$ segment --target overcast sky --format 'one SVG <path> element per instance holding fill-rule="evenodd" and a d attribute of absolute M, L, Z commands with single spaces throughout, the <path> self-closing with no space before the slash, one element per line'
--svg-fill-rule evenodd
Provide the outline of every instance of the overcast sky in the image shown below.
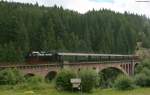
<path fill-rule="evenodd" d="M 8 1 L 12 1 L 28 3 L 34 3 L 38 2 L 40 6 L 41 5 L 50 6 L 54 6 L 55 4 L 59 6 L 63 6 L 63 8 L 68 9 L 74 10 L 80 12 L 80 13 L 84 13 L 88 11 L 88 10 L 92 10 L 94 8 L 95 10 L 99 10 L 101 8 L 105 8 L 110 9 L 116 11 L 122 12 L 126 11 L 134 13 L 142 14 L 146 14 L 145 15 L 150 17 L 150 2 L 135 2 L 138 1 L 147 1 L 145 0 L 6 0 Z"/>

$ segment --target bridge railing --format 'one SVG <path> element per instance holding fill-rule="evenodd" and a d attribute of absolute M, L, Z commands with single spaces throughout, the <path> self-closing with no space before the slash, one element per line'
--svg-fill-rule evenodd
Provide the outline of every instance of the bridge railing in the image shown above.
<path fill-rule="evenodd" d="M 57 67 L 61 67 L 60 64 L 61 63 L 55 63 L 51 64 L 11 64 L 5 65 L 7 64 L 3 65 L 1 63 L 0 68 L 1 69 L 10 68 L 25 69 L 29 69 L 33 68 L 31 69 L 45 68 Z M 113 63 L 117 64 L 115 63 L 122 64 L 126 63 L 124 64 L 129 63 L 139 63 L 139 61 L 137 60 L 125 60 L 127 61 L 123 60 L 125 61 L 121 60 L 119 61 L 99 61 L 87 62 L 89 61 L 83 62 L 85 61 L 81 62 L 65 62 L 62 64 L 66 65 L 73 64 L 115 64 Z"/>
<path fill-rule="evenodd" d="M 31 69 L 38 68 L 46 68 L 55 67 L 59 67 L 57 63 L 53 64 L 20 64 L 22 65 L 18 64 L 16 64 L 10 65 L 12 64 L 6 65 L 0 65 L 0 69 L 12 68 L 21 69 L 28 69 L 33 68 Z"/>
<path fill-rule="evenodd" d="M 89 61 L 76 62 L 67 62 L 67 61 L 63 63 L 66 64 L 78 64 L 76 63 L 81 64 L 86 64 L 84 63 L 89 64 L 112 64 L 116 63 L 114 64 L 118 63 L 122 63 L 120 64 L 127 63 L 138 63 L 140 61 L 136 60 L 123 60 L 119 61 L 93 61 L 87 62 Z"/>

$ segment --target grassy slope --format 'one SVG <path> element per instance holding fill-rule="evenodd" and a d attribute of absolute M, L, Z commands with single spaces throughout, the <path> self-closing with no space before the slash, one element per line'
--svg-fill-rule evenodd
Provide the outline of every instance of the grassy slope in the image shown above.
<path fill-rule="evenodd" d="M 41 88 L 43 89 L 39 88 L 41 89 L 38 88 L 34 89 L 34 90 L 30 88 L 26 88 L 26 89 L 18 87 L 12 86 L 13 87 L 7 86 L 0 86 L 0 95 L 81 95 L 80 93 L 76 93 L 66 92 L 58 91 L 53 87 L 49 86 L 45 86 L 48 88 Z M 150 88 L 137 88 L 137 89 L 126 91 L 119 91 L 111 89 L 103 89 L 105 90 L 97 89 L 92 92 L 94 93 L 90 93 L 88 94 L 84 93 L 83 95 L 150 95 Z"/>

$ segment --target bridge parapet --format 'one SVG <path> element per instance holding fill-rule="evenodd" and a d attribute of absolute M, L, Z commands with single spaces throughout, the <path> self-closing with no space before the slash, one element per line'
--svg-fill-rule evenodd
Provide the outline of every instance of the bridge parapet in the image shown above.
<path fill-rule="evenodd" d="M 134 74 L 134 70 L 135 64 L 139 63 L 139 61 L 137 60 L 122 60 L 120 61 L 107 61 L 99 62 L 101 61 L 96 62 L 92 61 L 94 62 L 76 62 L 68 63 L 68 62 L 63 64 L 64 66 L 62 67 L 67 68 L 71 68 L 78 71 L 78 70 L 86 68 L 87 69 L 92 68 L 90 69 L 94 69 L 98 72 L 104 69 L 111 67 L 116 68 L 120 70 L 127 75 L 132 75 Z M 32 74 L 43 76 L 43 77 L 47 75 L 50 71 L 54 71 L 56 72 L 60 70 L 61 68 L 61 66 L 57 64 L 61 64 L 59 63 L 54 63 L 52 64 L 16 64 L 2 65 L 1 63 L 0 68 L 0 69 L 13 68 L 17 69 L 24 73 L 25 74 L 30 73 L 34 73 Z"/>
<path fill-rule="evenodd" d="M 4 65 L 0 65 L 0 68 L 16 68 L 29 67 L 56 67 L 57 66 L 58 68 L 58 64 L 54 64 L 56 63 L 52 64 L 12 64 Z"/>

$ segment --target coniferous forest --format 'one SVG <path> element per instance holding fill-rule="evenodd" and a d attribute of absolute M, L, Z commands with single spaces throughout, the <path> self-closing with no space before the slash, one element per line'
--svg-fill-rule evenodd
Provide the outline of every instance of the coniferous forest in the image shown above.
<path fill-rule="evenodd" d="M 85 52 L 100 53 L 123 54 L 134 54 L 137 47 L 137 42 L 142 42 L 142 46 L 145 48 L 150 48 L 150 19 L 149 19 L 142 15 L 133 14 L 126 12 L 123 14 L 111 11 L 111 10 L 102 9 L 98 11 L 93 10 L 88 12 L 84 14 L 80 14 L 80 13 L 68 10 L 65 10 L 61 7 L 53 6 L 55 7 L 48 7 L 40 6 L 37 4 L 34 5 L 30 4 L 13 3 L 1 1 L 0 4 L 0 62 L 23 62 L 26 54 L 31 51 L 36 51 L 71 52 Z"/>

